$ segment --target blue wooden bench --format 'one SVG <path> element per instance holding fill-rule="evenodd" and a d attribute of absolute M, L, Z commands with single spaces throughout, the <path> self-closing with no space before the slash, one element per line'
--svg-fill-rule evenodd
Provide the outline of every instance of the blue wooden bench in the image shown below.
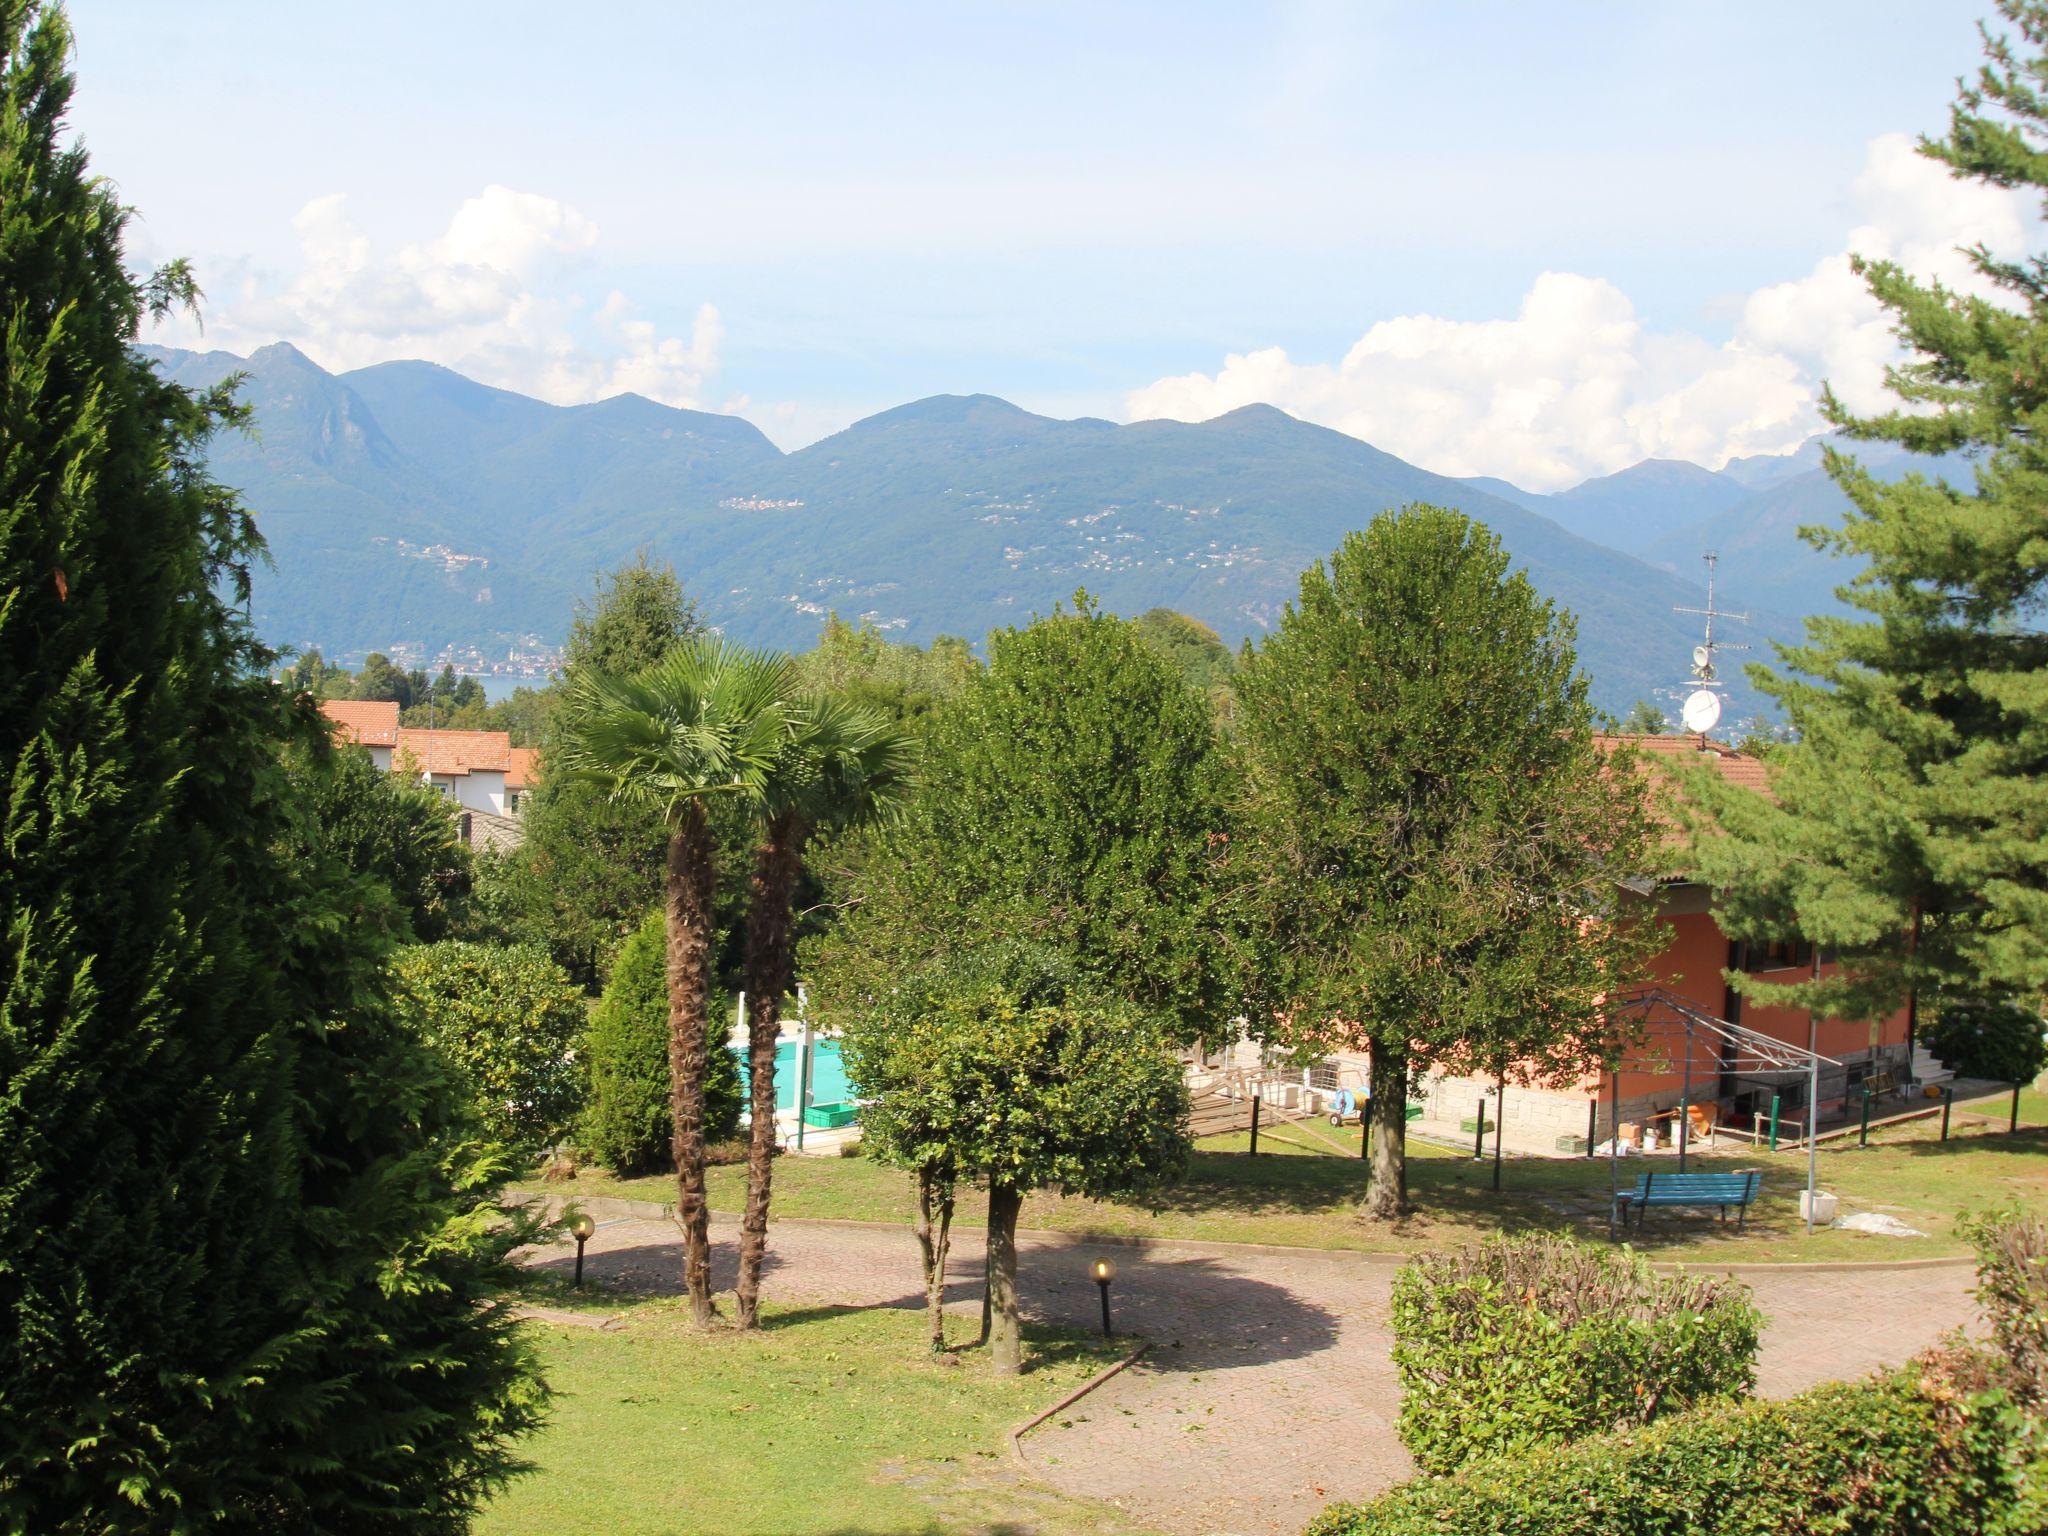
<path fill-rule="evenodd" d="M 1642 1225 L 1642 1213 L 1650 1206 L 1716 1206 L 1723 1221 L 1730 1207 L 1738 1210 L 1738 1231 L 1744 1228 L 1747 1208 L 1754 1201 L 1760 1189 L 1762 1169 L 1712 1173 L 1649 1172 L 1640 1177 L 1633 1190 L 1619 1195 L 1623 1228 L 1633 1211 L 1639 1231 Z"/>

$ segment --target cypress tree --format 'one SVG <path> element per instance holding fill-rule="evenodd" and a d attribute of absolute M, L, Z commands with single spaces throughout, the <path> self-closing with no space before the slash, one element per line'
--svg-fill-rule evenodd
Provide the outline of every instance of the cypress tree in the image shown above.
<path fill-rule="evenodd" d="M 1691 788 L 1703 822 L 1689 863 L 1724 892 L 1722 925 L 1741 938 L 1808 937 L 1842 965 L 1827 980 L 1786 987 L 1737 974 L 1736 985 L 1756 998 L 1805 1002 L 1841 1017 L 1876 1017 L 1929 990 L 1966 1000 L 2039 995 L 2048 985 L 2048 637 L 2039 626 L 2048 548 L 2048 278 L 2040 257 L 2006 263 L 1980 246 L 1966 253 L 1991 298 L 1918 280 L 1891 262 L 1858 263 L 1872 293 L 1891 314 L 1910 357 L 1889 376 L 1899 408 L 1864 418 L 1827 394 L 1826 415 L 1848 438 L 1973 457 L 1973 487 L 1915 474 L 1887 485 L 1838 452 L 1827 466 L 1854 506 L 1841 527 L 1804 530 L 1811 541 L 1864 565 L 1839 594 L 1854 612 L 1808 620 L 1805 644 L 1781 652 L 1781 669 L 1752 668 L 1756 682 L 1778 701 L 1800 740 L 1772 752 L 1772 799 L 1724 787 L 1701 775 Z M 2048 193 L 2048 7 L 2039 0 L 2007 0 L 1999 6 L 2019 40 L 1986 36 L 1987 63 L 1955 103 L 1948 135 L 1920 146 L 1959 178 Z"/>
<path fill-rule="evenodd" d="M 181 266 L 138 282 L 123 260 L 124 211 L 66 133 L 71 36 L 62 12 L 27 0 L 0 0 L 0 931 L 0 1531 L 452 1531 L 513 1468 L 508 1440 L 533 1422 L 541 1395 L 497 1293 L 522 1226 L 494 1221 L 495 1162 L 463 1140 L 459 1091 L 395 1024 L 383 981 L 386 945 L 408 925 L 387 890 L 295 833 L 282 749 L 320 746 L 318 717 L 263 679 L 268 663 L 240 611 L 261 545 L 249 516 L 202 467 L 209 434 L 240 419 L 228 390 L 196 397 L 167 383 L 131 347 L 146 315 L 197 297 Z"/>

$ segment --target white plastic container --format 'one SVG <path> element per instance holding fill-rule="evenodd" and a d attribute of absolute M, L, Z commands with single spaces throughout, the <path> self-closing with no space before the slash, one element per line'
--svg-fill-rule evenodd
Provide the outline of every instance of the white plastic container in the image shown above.
<path fill-rule="evenodd" d="M 1838 1207 L 1838 1196 L 1832 1192 L 1817 1191 L 1812 1194 L 1811 1220 L 1816 1225 L 1831 1225 L 1836 1218 Z M 1809 1219 L 1809 1193 L 1802 1190 L 1799 1197 L 1799 1213 L 1802 1221 Z"/>

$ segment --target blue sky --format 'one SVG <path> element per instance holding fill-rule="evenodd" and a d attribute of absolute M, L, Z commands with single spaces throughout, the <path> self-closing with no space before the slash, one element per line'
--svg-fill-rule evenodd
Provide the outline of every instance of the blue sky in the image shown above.
<path fill-rule="evenodd" d="M 1935 262 L 1961 233 L 2016 240 L 2015 212 L 1925 185 L 1895 135 L 1942 127 L 1955 76 L 1975 65 L 1977 4 L 1679 4 L 600 6 L 156 3 L 73 0 L 82 81 L 74 122 L 141 216 L 140 256 L 191 255 L 210 294 L 207 341 L 237 351 L 283 336 L 335 368 L 398 355 L 427 355 L 494 382 L 568 401 L 624 388 L 748 416 L 791 445 L 909 397 L 982 389 L 1055 414 L 1204 414 L 1254 396 L 1358 433 L 1434 467 L 1555 485 L 1659 451 L 1708 460 L 1797 441 L 1818 376 L 1874 364 L 1868 316 L 1847 315 L 1838 261 L 1856 238 Z M 1584 390 L 1582 354 L 1606 383 Z"/>

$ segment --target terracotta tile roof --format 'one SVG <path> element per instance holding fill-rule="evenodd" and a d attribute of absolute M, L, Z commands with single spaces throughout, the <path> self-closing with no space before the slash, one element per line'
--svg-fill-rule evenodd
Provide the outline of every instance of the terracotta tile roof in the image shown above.
<path fill-rule="evenodd" d="M 480 771 L 506 772 L 510 766 L 511 750 L 508 733 L 501 731 L 399 729 L 396 734 L 394 765 L 401 759 L 409 760 L 414 770 L 444 776 L 458 776 Z"/>
<path fill-rule="evenodd" d="M 393 746 L 398 732 L 399 708 L 397 702 L 324 700 L 321 705 L 322 712 L 332 723 L 337 739 L 371 746 Z"/>
<path fill-rule="evenodd" d="M 1623 745 L 1631 747 L 1646 758 L 1679 761 L 1711 760 L 1719 775 L 1729 783 L 1767 793 L 1768 783 L 1764 761 L 1724 743 L 1707 739 L 1703 749 L 1700 736 L 1692 735 L 1650 735 L 1617 733 L 1595 736 L 1596 744 L 1609 751 Z"/>
<path fill-rule="evenodd" d="M 507 771 L 506 784 L 507 789 L 524 789 L 532 787 L 537 780 L 539 769 L 539 754 L 537 749 L 513 747 L 509 749 L 509 767 Z"/>

